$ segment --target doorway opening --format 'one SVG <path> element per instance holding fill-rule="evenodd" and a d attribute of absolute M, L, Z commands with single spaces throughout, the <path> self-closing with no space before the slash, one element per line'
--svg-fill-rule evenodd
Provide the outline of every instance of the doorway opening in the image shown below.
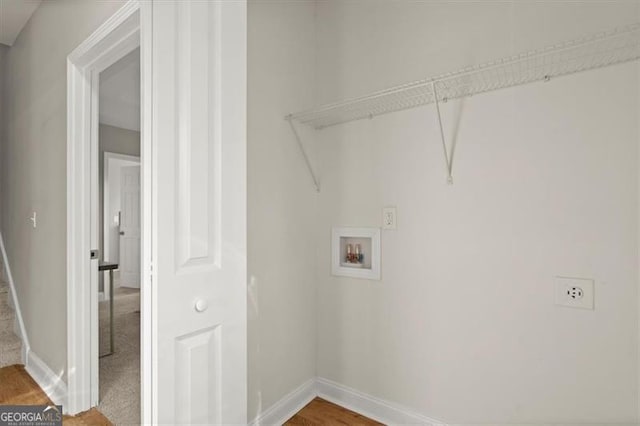
<path fill-rule="evenodd" d="M 98 409 L 115 424 L 140 424 L 140 310 L 141 252 L 140 119 L 140 51 L 138 47 L 101 72 L 98 77 L 99 119 L 98 143 L 99 147 L 99 207 L 97 212 L 99 228 L 99 264 L 92 264 L 99 272 L 98 286 L 99 290 L 98 316 L 99 328 L 99 350 Z"/>
<path fill-rule="evenodd" d="M 151 423 L 153 412 L 152 382 L 151 273 L 151 134 L 150 47 L 151 11 L 147 3 L 132 0 L 126 4 L 68 56 L 67 236 L 67 352 L 68 360 L 66 413 L 75 414 L 96 406 L 115 423 Z"/>
<path fill-rule="evenodd" d="M 67 380 L 69 401 L 66 408 L 70 415 L 98 405 L 98 311 L 99 287 L 98 270 L 98 215 L 90 213 L 98 208 L 98 74 L 140 46 L 141 68 L 141 279 L 141 424 L 245 424 L 247 400 L 246 235 L 246 1 L 230 2 L 144 1 L 130 0 L 68 57 L 68 222 L 67 237 L 68 285 L 67 324 L 68 357 Z"/>

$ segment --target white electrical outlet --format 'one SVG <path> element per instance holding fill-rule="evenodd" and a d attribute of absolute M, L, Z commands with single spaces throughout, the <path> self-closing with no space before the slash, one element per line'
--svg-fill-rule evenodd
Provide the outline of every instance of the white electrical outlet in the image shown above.
<path fill-rule="evenodd" d="M 383 229 L 391 230 L 395 230 L 397 227 L 397 220 L 396 207 L 384 207 L 382 216 L 383 224 Z"/>
<path fill-rule="evenodd" d="M 555 277 L 555 304 L 558 305 L 574 308 L 594 310 L 594 281 L 591 279 L 576 278 L 568 277 Z"/>

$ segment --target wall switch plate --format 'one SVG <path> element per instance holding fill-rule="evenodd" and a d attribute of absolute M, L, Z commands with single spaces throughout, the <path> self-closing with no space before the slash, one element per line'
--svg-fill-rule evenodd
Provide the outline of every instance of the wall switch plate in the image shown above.
<path fill-rule="evenodd" d="M 383 224 L 382 228 L 388 230 L 395 230 L 397 227 L 397 212 L 396 207 L 384 207 L 382 216 Z"/>
<path fill-rule="evenodd" d="M 566 277 L 555 277 L 555 304 L 567 307 L 594 310 L 594 280 L 589 279 Z"/>

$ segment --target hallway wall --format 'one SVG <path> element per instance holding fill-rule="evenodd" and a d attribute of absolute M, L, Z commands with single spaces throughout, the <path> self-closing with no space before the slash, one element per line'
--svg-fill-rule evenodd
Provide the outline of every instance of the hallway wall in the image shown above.
<path fill-rule="evenodd" d="M 0 167 L 5 185 L 0 205 L 2 230 L 31 348 L 52 370 L 66 379 L 66 262 L 66 200 L 67 55 L 119 8 L 124 4 L 124 0 L 59 0 L 42 2 L 7 53 L 4 144 Z M 38 226 L 35 230 L 28 219 L 35 210 L 38 216 Z"/>
<path fill-rule="evenodd" d="M 5 100 L 4 87 L 4 83 L 6 72 L 6 58 L 9 48 L 9 47 L 0 43 L 0 164 L 2 164 L 2 159 L 4 155 L 5 145 L 5 136 L 3 130 L 4 122 L 6 113 L 4 109 Z M 0 169 L 0 224 L 2 221 L 2 215 L 3 207 L 2 209 L 3 196 L 2 196 L 6 182 L 3 171 Z"/>

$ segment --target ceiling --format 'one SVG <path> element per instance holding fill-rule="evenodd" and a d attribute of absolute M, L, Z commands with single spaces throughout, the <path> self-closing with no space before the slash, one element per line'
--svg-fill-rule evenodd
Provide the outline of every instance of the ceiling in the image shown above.
<path fill-rule="evenodd" d="M 100 123 L 135 131 L 140 131 L 140 49 L 138 48 L 133 51 L 105 70 L 100 75 L 99 104 L 99 119 Z"/>
<path fill-rule="evenodd" d="M 8 46 L 12 46 L 18 35 L 33 13 L 41 3 L 41 0 L 0 0 L 0 43 Z"/>

